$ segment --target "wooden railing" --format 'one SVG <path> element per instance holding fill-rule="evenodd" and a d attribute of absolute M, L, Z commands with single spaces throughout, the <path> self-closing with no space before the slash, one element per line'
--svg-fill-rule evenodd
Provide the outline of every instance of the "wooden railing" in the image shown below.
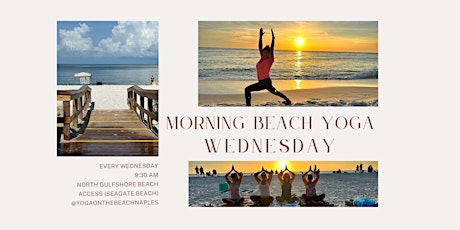
<path fill-rule="evenodd" d="M 158 136 L 158 129 L 154 126 L 158 121 L 158 90 L 149 90 L 143 89 L 136 85 L 135 85 L 127 89 L 128 95 L 127 102 L 131 110 L 135 111 L 140 119 L 154 134 Z"/>
<path fill-rule="evenodd" d="M 78 129 L 79 120 L 82 120 L 86 115 L 89 107 L 91 103 L 91 88 L 84 84 L 80 89 L 76 90 L 57 90 L 57 101 L 63 101 L 63 117 L 58 117 L 58 123 L 63 123 L 63 130 L 64 140 L 70 140 L 71 136 L 71 126 Z"/>

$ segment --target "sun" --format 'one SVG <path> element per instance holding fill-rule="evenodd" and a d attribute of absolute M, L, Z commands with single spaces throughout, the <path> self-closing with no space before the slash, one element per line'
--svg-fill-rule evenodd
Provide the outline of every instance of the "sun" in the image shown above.
<path fill-rule="evenodd" d="M 304 43 L 304 39 L 302 37 L 298 37 L 296 40 L 296 44 L 299 46 L 302 46 Z"/>
<path fill-rule="evenodd" d="M 284 170 L 286 168 L 287 164 L 287 162 L 283 161 L 279 161 L 278 164 L 278 166 L 280 170 Z"/>

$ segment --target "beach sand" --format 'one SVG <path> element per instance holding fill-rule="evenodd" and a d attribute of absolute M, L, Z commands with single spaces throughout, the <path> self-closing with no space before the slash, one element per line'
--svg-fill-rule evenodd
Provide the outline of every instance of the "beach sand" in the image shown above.
<path fill-rule="evenodd" d="M 338 173 L 322 172 L 316 188 L 317 194 L 326 193 L 325 200 L 336 207 L 346 207 L 345 202 L 357 196 L 362 196 L 373 199 L 378 202 L 379 198 L 378 182 L 379 178 L 378 173 Z M 231 196 L 228 191 L 224 192 L 219 191 L 219 185 L 225 182 L 224 176 L 210 176 L 202 177 L 194 175 L 189 175 L 189 207 L 219 207 L 222 203 L 221 199 Z M 240 194 L 246 197 L 259 194 L 258 185 L 249 172 L 244 172 L 244 176 L 240 188 Z M 298 171 L 297 174 L 291 188 L 292 194 L 300 197 L 306 190 Z M 272 196 L 278 196 L 282 194 L 281 185 L 278 179 L 273 178 L 272 182 L 269 187 Z M 271 207 L 280 206 L 275 200 Z"/>
<path fill-rule="evenodd" d="M 91 96 L 94 103 L 94 109 L 103 110 L 128 109 L 129 109 L 127 102 L 127 89 L 133 85 L 88 85 L 91 89 Z M 79 89 L 82 85 L 57 85 L 57 90 Z M 157 85 L 140 85 L 138 86 L 144 89 L 157 89 L 160 87 Z M 58 112 L 60 105 L 58 103 Z"/>
<path fill-rule="evenodd" d="M 280 91 L 288 97 L 292 102 L 292 106 L 378 106 L 378 87 L 362 86 L 334 86 L 332 87 L 288 90 Z M 199 94 L 199 106 L 245 106 L 244 89 L 241 94 Z M 283 99 L 264 90 L 257 92 L 252 92 L 252 98 L 251 102 L 252 106 L 286 106 L 282 103 Z"/>

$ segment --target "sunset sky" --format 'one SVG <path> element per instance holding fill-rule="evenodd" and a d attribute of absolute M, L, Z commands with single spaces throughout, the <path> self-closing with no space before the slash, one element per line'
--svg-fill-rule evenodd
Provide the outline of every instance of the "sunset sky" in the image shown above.
<path fill-rule="evenodd" d="M 378 53 L 378 21 L 246 21 L 199 21 L 199 47 L 236 48 L 242 48 L 257 49 L 258 45 L 259 29 L 263 27 L 265 34 L 263 37 L 263 46 L 271 44 L 271 34 L 270 29 L 273 28 L 275 36 L 275 49 L 280 50 L 322 51 L 359 52 L 365 52 Z"/>
<path fill-rule="evenodd" d="M 189 161 L 189 174 L 195 174 L 195 166 L 203 167 L 205 172 L 211 171 L 215 168 L 219 174 L 227 173 L 234 164 L 236 170 L 241 171 L 244 173 L 253 173 L 261 170 L 262 167 L 268 170 L 277 170 L 284 169 L 286 164 L 287 164 L 289 170 L 295 172 L 308 171 L 310 164 L 313 170 L 315 164 L 322 171 L 337 171 L 339 168 L 342 171 L 355 171 L 356 165 L 363 164 L 363 170 L 367 170 L 368 166 L 371 164 L 374 170 L 378 170 L 378 161 Z"/>

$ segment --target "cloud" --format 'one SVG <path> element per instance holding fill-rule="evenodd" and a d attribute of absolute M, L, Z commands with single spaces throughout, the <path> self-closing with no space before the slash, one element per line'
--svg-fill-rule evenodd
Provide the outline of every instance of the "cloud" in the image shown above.
<path fill-rule="evenodd" d="M 101 40 L 98 44 L 97 51 L 110 55 L 128 57 L 152 57 L 157 50 L 157 40 L 158 35 L 157 30 L 157 23 L 153 22 L 119 22 L 112 30 L 111 37 Z"/>
<path fill-rule="evenodd" d="M 90 29 L 84 22 L 77 27 L 72 30 L 62 30 L 64 29 L 59 30 L 59 35 L 62 41 L 58 45 L 58 51 L 66 53 L 71 52 L 75 52 L 79 53 L 80 52 L 89 51 L 93 49 L 92 43 L 92 39 L 86 36 Z"/>
<path fill-rule="evenodd" d="M 58 55 L 74 57 L 90 58 L 94 57 L 105 58 L 151 58 L 157 56 L 158 48 L 158 23 L 149 21 L 132 21 L 128 22 L 119 22 L 112 28 L 111 33 L 106 35 L 99 41 L 91 37 L 91 32 L 97 33 L 97 31 L 92 31 L 92 28 L 85 23 L 81 23 L 76 27 L 70 30 L 60 29 L 59 34 L 60 41 L 58 45 Z"/>

